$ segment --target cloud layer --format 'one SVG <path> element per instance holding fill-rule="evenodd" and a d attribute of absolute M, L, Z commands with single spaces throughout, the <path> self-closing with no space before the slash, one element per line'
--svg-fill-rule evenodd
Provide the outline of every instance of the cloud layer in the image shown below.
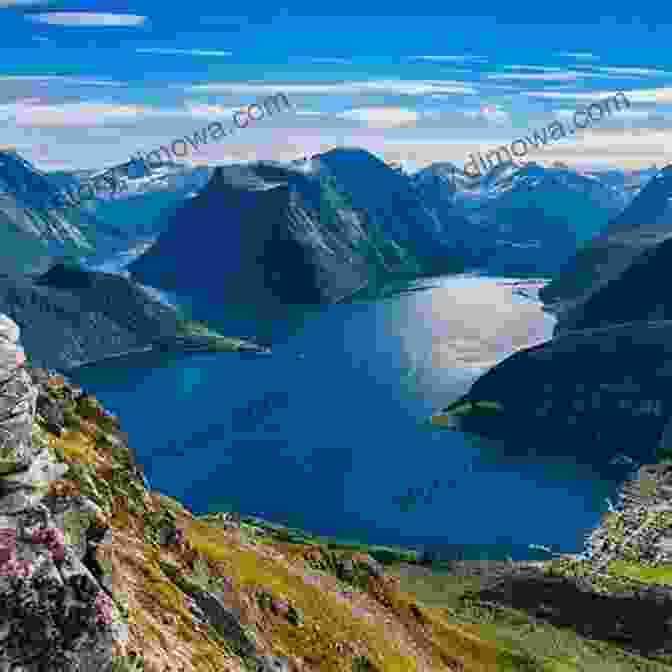
<path fill-rule="evenodd" d="M 30 15 L 27 18 L 32 21 L 45 24 L 75 27 L 95 27 L 124 26 L 131 27 L 143 25 L 147 21 L 147 17 L 138 15 L 86 12 L 48 12 Z"/>

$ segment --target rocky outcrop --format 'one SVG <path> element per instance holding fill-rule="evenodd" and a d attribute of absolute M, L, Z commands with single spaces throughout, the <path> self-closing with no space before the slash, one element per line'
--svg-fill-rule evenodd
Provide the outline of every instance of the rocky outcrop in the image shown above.
<path fill-rule="evenodd" d="M 669 542 L 672 534 L 672 464 L 646 464 L 637 469 L 620 489 L 618 500 L 603 517 L 599 525 L 587 536 L 584 554 L 577 556 L 563 556 L 537 567 L 517 566 L 504 576 L 496 577 L 474 595 L 479 601 L 499 604 L 522 610 L 560 627 L 569 627 L 588 637 L 611 641 L 644 655 L 669 658 L 672 653 L 672 594 L 671 577 L 672 549 Z"/>
<path fill-rule="evenodd" d="M 0 454 L 0 669 L 33 672 L 48 670 L 63 672 L 96 672 L 112 669 L 112 641 L 120 635 L 115 629 L 115 610 L 110 596 L 84 562 L 89 551 L 86 535 L 75 541 L 66 537 L 64 523 L 67 516 L 99 518 L 100 511 L 94 503 L 84 498 L 58 506 L 47 496 L 50 485 L 69 471 L 33 433 L 38 387 L 24 367 L 25 355 L 18 342 L 19 328 L 7 318 L 1 315 L 0 323 Z"/>
<path fill-rule="evenodd" d="M 517 571 L 478 592 L 478 599 L 483 602 L 500 604 L 527 612 L 560 627 L 571 628 L 592 639 L 608 640 L 647 656 L 669 655 L 672 651 L 672 588 L 659 585 L 633 587 L 626 591 L 609 590 L 597 593 L 590 581 L 554 574 L 539 568 L 528 567 Z"/>

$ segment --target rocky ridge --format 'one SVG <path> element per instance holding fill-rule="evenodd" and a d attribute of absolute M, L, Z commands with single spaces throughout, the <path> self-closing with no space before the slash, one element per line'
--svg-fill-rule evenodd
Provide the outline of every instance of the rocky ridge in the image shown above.
<path fill-rule="evenodd" d="M 39 391 L 24 366 L 25 354 L 18 343 L 19 329 L 4 315 L 0 321 L 0 441 L 0 610 L 0 669 L 9 671 L 19 669 L 29 672 L 47 670 L 107 670 L 111 667 L 113 639 L 125 636 L 116 626 L 112 600 L 85 562 L 92 544 L 104 541 L 103 514 L 95 503 L 84 497 L 74 497 L 65 502 L 49 497 L 49 487 L 67 472 L 67 466 L 58 462 L 34 430 L 34 419 Z M 91 527 L 82 528 L 71 537 L 66 535 L 64 520 L 71 518 L 90 520 Z M 94 528 L 102 534 L 86 535 L 86 531 Z"/>

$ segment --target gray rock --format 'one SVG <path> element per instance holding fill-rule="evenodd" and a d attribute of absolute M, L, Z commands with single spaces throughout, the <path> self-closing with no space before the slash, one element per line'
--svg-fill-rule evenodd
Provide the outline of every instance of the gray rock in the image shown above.
<path fill-rule="evenodd" d="M 60 436 L 64 428 L 65 424 L 64 413 L 62 408 L 57 402 L 47 395 L 40 394 L 37 399 L 36 408 L 37 412 L 44 418 L 48 431 Z"/>
<path fill-rule="evenodd" d="M 65 543 L 57 531 L 63 532 L 66 512 L 56 516 L 42 502 L 49 484 L 67 473 L 67 465 L 58 463 L 44 447 L 33 442 L 32 435 L 38 392 L 35 380 L 23 367 L 23 351 L 17 344 L 20 329 L 10 320 L 0 314 L 0 671 L 17 672 L 109 672 L 112 664 L 114 640 L 127 637 L 127 630 L 118 621 L 106 595 L 93 575 L 82 560 L 86 552 L 87 537 L 82 533 L 76 538 L 74 548 Z M 96 505 L 81 498 L 70 502 L 70 507 L 85 518 L 97 515 Z"/>
<path fill-rule="evenodd" d="M 230 641 L 242 656 L 253 656 L 256 652 L 256 646 L 248 637 L 241 625 L 238 617 L 230 609 L 226 608 L 220 599 L 212 593 L 207 591 L 198 591 L 193 594 L 193 598 L 207 620 L 219 633 Z"/>
<path fill-rule="evenodd" d="M 283 656 L 265 655 L 255 657 L 256 668 L 256 672 L 291 672 L 290 660 Z"/>
<path fill-rule="evenodd" d="M 10 318 L 4 315 L 0 315 L 0 342 L 4 344 L 14 344 L 18 342 L 20 335 L 20 328 Z"/>

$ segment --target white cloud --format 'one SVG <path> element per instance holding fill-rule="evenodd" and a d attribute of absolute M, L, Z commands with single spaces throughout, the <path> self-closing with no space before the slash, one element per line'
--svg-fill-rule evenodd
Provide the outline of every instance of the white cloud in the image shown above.
<path fill-rule="evenodd" d="M 510 115 L 498 105 L 484 105 L 476 110 L 464 110 L 463 114 L 468 117 L 485 121 L 490 123 L 494 123 L 499 125 L 509 123 L 511 120 Z"/>
<path fill-rule="evenodd" d="M 568 71 L 564 72 L 556 72 L 552 73 L 548 72 L 540 73 L 499 73 L 486 75 L 486 79 L 502 80 L 545 80 L 556 81 L 575 80 L 585 76 L 585 73 Z"/>
<path fill-rule="evenodd" d="M 180 55 L 224 57 L 232 56 L 234 52 L 226 51 L 208 50 L 186 49 L 156 48 L 141 48 L 136 50 L 137 53 L 164 55 Z"/>
<path fill-rule="evenodd" d="M 559 55 L 571 58 L 578 60 L 599 60 L 599 56 L 597 56 L 589 52 L 560 52 Z"/>
<path fill-rule="evenodd" d="M 525 96 L 532 97 L 556 99 L 568 99 L 597 101 L 603 98 L 613 96 L 621 92 L 611 91 L 575 92 L 554 91 L 523 91 L 519 93 Z"/>
<path fill-rule="evenodd" d="M 652 114 L 653 110 L 631 109 L 627 109 L 615 110 L 619 118 L 640 119 L 648 119 Z M 561 119 L 568 120 L 572 120 L 576 111 L 577 110 L 567 110 L 563 109 L 555 112 L 556 116 Z"/>
<path fill-rule="evenodd" d="M 427 56 L 415 56 L 411 57 L 411 60 L 422 60 L 440 62 L 457 62 L 480 61 L 486 60 L 486 58 L 482 56 L 472 55 L 431 55 Z"/>
<path fill-rule="evenodd" d="M 101 125 L 112 122 L 136 121 L 144 111 L 143 107 L 131 105 L 126 106 L 101 103 L 67 103 L 59 105 L 41 105 L 17 103 L 0 106 L 0 115 L 13 119 L 17 126 L 62 127 L 72 126 L 76 127 Z"/>
<path fill-rule="evenodd" d="M 226 116 L 230 117 L 241 109 L 240 107 L 225 107 L 218 105 L 213 105 L 198 103 L 193 103 L 187 102 L 185 106 L 188 113 L 191 117 L 214 118 L 220 118 Z M 171 111 L 165 111 L 166 114 L 184 116 L 184 110 L 178 109 Z"/>
<path fill-rule="evenodd" d="M 328 114 L 323 112 L 312 110 L 304 109 L 300 109 L 295 111 L 296 116 L 315 116 L 317 117 L 328 116 Z"/>
<path fill-rule="evenodd" d="M 0 105 L 0 119 L 13 121 L 18 127 L 89 127 L 140 122 L 144 120 L 159 118 L 180 118 L 186 122 L 190 119 L 207 119 L 218 120 L 231 119 L 233 114 L 241 109 L 240 107 L 226 107 L 187 101 L 183 107 L 166 108 L 138 105 L 121 105 L 109 103 L 91 102 L 52 104 L 41 104 L 41 98 L 25 98 L 6 104 Z"/>
<path fill-rule="evenodd" d="M 272 94 L 284 93 L 289 94 L 340 94 L 349 95 L 379 93 L 385 93 L 405 95 L 426 95 L 434 93 L 455 94 L 477 94 L 476 90 L 463 82 L 447 80 L 371 80 L 367 81 L 353 81 L 326 83 L 310 83 L 302 84 L 277 82 L 273 84 L 248 82 L 221 82 L 187 87 L 193 91 L 224 92 L 246 94 L 250 95 L 267 93 Z"/>
<path fill-rule="evenodd" d="M 333 57 L 316 57 L 309 60 L 314 63 L 333 64 L 350 64 L 353 62 L 350 60 L 345 58 Z"/>
<path fill-rule="evenodd" d="M 564 69 L 559 67 L 546 66 L 528 65 L 519 65 L 515 64 L 513 65 L 508 65 L 504 66 L 503 65 L 504 69 L 517 70 L 537 70 L 545 72 L 553 72 L 564 71 Z"/>
<path fill-rule="evenodd" d="M 360 122 L 372 127 L 393 127 L 416 123 L 420 117 L 419 112 L 397 107 L 369 107 L 367 108 L 358 108 L 345 111 L 338 114 L 339 117 Z"/>
<path fill-rule="evenodd" d="M 49 12 L 40 14 L 28 15 L 26 18 L 35 22 L 53 25 L 90 27 L 95 26 L 105 27 L 112 26 L 137 26 L 142 25 L 147 21 L 147 17 L 143 16 L 127 14 L 98 13 L 94 12 Z"/>
<path fill-rule="evenodd" d="M 625 67 L 599 67 L 593 66 L 593 70 L 619 75 L 655 76 L 672 76 L 672 72 L 656 69 Z"/>
<path fill-rule="evenodd" d="M 126 85 L 120 82 L 110 80 L 92 79 L 53 75 L 22 75 L 18 76 L 12 75 L 0 75 L 0 82 L 45 81 L 52 81 L 65 84 L 87 85 L 94 86 L 108 86 L 121 87 Z"/>
<path fill-rule="evenodd" d="M 625 92 L 625 94 L 630 101 L 635 102 L 669 103 L 672 103 L 672 87 L 659 87 L 661 88 L 633 90 Z"/>
<path fill-rule="evenodd" d="M 672 87 L 660 87 L 651 89 L 637 89 L 626 91 L 605 91 L 583 92 L 545 91 L 527 91 L 521 92 L 521 95 L 532 97 L 558 99 L 589 100 L 596 102 L 602 99 L 619 95 L 620 100 L 624 94 L 630 102 L 653 103 L 672 103 Z"/>

